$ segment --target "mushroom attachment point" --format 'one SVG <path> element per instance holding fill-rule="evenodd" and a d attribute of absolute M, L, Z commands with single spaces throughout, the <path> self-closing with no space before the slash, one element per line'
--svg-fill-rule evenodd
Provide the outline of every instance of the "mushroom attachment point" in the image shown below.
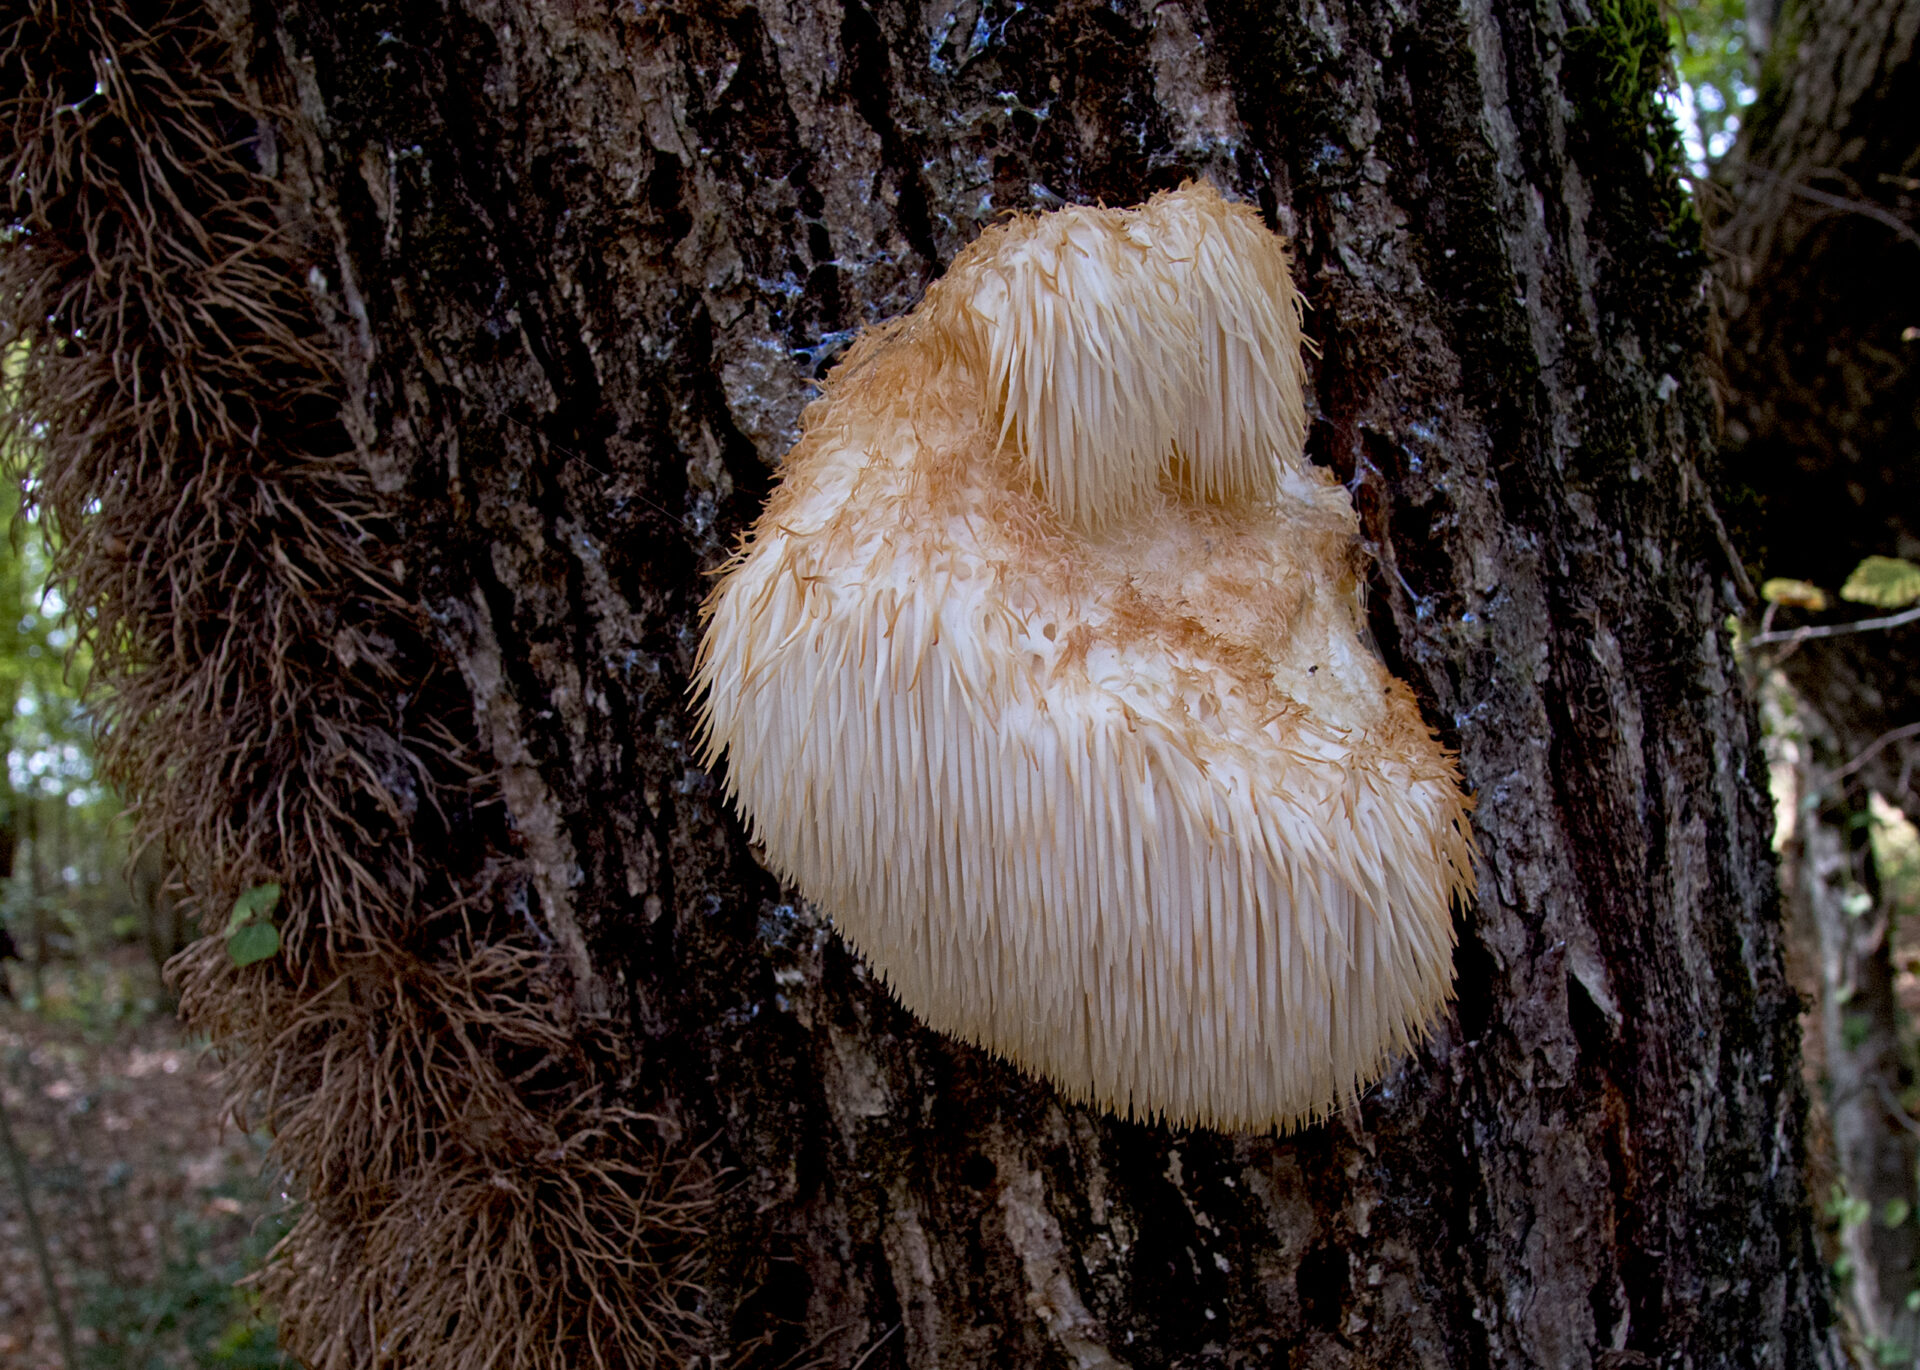
<path fill-rule="evenodd" d="M 775 870 L 821 907 L 917 1017 L 1045 1076 L 1068 1094 L 1127 1116 L 1228 1129 L 1299 1126 L 1343 1106 L 1423 1034 L 1451 992 L 1452 906 L 1474 893 L 1474 845 L 1456 765 L 1364 638 L 1354 514 L 1345 489 L 1305 460 L 1299 301 L 1284 240 L 1204 183 L 1161 194 L 1131 211 L 1076 207 L 996 225 L 968 247 L 910 315 L 865 332 L 810 407 L 777 489 L 711 596 L 697 670 L 707 765 L 726 757 L 728 793 Z"/>

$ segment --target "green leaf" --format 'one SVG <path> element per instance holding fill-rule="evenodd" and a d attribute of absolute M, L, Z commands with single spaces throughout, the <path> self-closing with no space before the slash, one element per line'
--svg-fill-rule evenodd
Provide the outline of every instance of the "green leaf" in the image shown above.
<path fill-rule="evenodd" d="M 1905 559 L 1875 555 L 1865 558 L 1855 569 L 1840 592 L 1844 599 L 1888 609 L 1902 608 L 1920 599 L 1920 567 Z"/>
<path fill-rule="evenodd" d="M 270 916 L 279 903 L 282 891 L 278 883 L 268 883 L 251 888 L 239 897 L 234 906 L 227 929 L 229 935 L 257 920 Z"/>
<path fill-rule="evenodd" d="M 1763 583 L 1760 592 L 1764 599 L 1773 604 L 1819 612 L 1827 608 L 1828 602 L 1825 592 L 1817 586 L 1802 580 L 1787 578 L 1772 578 Z"/>
<path fill-rule="evenodd" d="M 244 967 L 272 957 L 279 951 L 281 943 L 278 929 L 271 922 L 248 922 L 228 936 L 226 944 L 230 959 L 236 967 Z"/>
<path fill-rule="evenodd" d="M 1826 1216 L 1843 1228 L 1853 1227 L 1867 1221 L 1871 1215 L 1871 1205 L 1865 1200 L 1855 1198 L 1846 1192 L 1843 1186 L 1836 1182 L 1832 1187 L 1829 1199 L 1825 1206 Z"/>
<path fill-rule="evenodd" d="M 1875 1025 L 1873 1016 L 1863 1013 L 1842 1015 L 1842 1039 L 1847 1051 L 1858 1051 L 1873 1033 Z M 1866 1201 L 1860 1200 L 1861 1208 L 1868 1211 Z M 1864 1221 L 1864 1211 L 1859 1221 Z"/>

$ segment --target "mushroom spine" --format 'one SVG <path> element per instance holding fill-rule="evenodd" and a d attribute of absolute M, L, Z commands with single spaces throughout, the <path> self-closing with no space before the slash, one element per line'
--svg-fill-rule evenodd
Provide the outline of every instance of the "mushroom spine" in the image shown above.
<path fill-rule="evenodd" d="M 932 1026 L 986 1046 L 1086 1100 L 1126 1115 L 1225 1128 L 1294 1126 L 1340 1107 L 1423 1035 L 1451 991 L 1452 906 L 1474 892 L 1472 839 L 1456 766 L 1363 638 L 1354 511 L 1343 488 L 1305 460 L 1299 302 L 1284 241 L 1204 183 L 1161 194 L 1134 210 L 1074 207 L 996 225 L 968 247 L 910 315 L 866 332 L 809 407 L 776 491 L 710 598 L 696 676 L 708 765 L 726 756 L 728 792 L 773 868 L 824 910 L 908 1008 Z"/>

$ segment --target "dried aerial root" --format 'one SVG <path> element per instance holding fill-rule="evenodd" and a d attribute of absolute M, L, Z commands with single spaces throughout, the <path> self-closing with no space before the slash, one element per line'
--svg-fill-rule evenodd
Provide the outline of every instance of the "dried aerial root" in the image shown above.
<path fill-rule="evenodd" d="M 310 258 L 268 172 L 264 116 L 233 81 L 237 54 L 201 0 L 25 0 L 0 21 L 0 144 L 11 235 L 0 246 L 0 322 L 14 389 L 10 448 L 28 457 L 31 499 L 57 535 L 61 587 L 89 644 L 106 771 L 135 802 L 140 835 L 180 860 L 190 904 L 214 933 L 238 892 L 269 878 L 283 885 L 280 955 L 239 970 L 211 937 L 175 963 L 186 1017 L 220 1046 L 235 1115 L 274 1132 L 277 1158 L 305 1191 L 301 1217 L 264 1276 L 289 1347 L 312 1366 L 646 1365 L 672 1359 L 697 1324 L 692 1263 L 711 1181 L 673 1127 L 606 1098 L 622 1064 L 617 1040 L 575 1014 L 568 975 L 505 904 L 497 853 L 512 850 L 471 726 L 471 701 L 391 568 L 395 535 L 340 422 L 341 374 L 305 284 Z"/>

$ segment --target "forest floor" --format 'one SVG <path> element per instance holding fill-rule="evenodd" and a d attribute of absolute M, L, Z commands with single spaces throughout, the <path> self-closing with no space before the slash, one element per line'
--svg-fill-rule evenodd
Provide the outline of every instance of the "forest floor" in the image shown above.
<path fill-rule="evenodd" d="M 226 1122 L 215 1062 L 203 1045 L 189 1038 L 165 1005 L 157 974 L 135 945 L 123 944 L 72 963 L 56 963 L 36 984 L 17 962 L 0 965 L 0 1102 L 22 1159 L 59 1294 L 73 1331 L 74 1361 L 67 1365 L 16 1183 L 0 1153 L 0 1367 L 11 1370 L 195 1370 L 284 1367 L 267 1310 L 233 1282 L 256 1268 L 285 1228 L 289 1204 L 267 1162 L 264 1141 Z M 1884 806 L 1875 806 L 1874 850 L 1889 898 L 1893 957 L 1907 1033 L 1920 1021 L 1920 835 Z M 1794 977 L 1805 997 L 1803 1058 L 1809 1099 L 1809 1184 L 1820 1207 L 1826 1259 L 1839 1256 L 1835 1177 L 1822 1080 L 1816 954 L 1803 931 L 1788 941 Z M 1920 1085 L 1902 1102 L 1920 1114 Z"/>
<path fill-rule="evenodd" d="M 78 1354 L 68 1368 L 20 1196 L 5 1157 L 0 1155 L 0 1365 L 27 1370 L 159 1370 L 163 1367 L 280 1366 L 270 1325 L 250 1297 L 231 1283 L 256 1264 L 283 1229 L 284 1202 L 266 1169 L 263 1142 L 224 1121 L 214 1063 L 161 1005 L 152 969 L 130 963 L 47 974 L 34 1012 L 0 998 L 0 1091 Z M 15 993 L 35 999 L 18 966 L 12 966 Z"/>

